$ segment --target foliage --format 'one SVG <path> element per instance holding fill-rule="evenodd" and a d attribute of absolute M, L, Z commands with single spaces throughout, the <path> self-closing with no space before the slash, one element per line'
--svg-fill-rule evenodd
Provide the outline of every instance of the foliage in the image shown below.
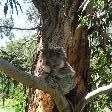
<path fill-rule="evenodd" d="M 15 66 L 20 69 L 24 71 L 30 72 L 31 70 L 31 64 L 33 61 L 32 62 L 33 57 L 32 54 L 34 53 L 35 43 L 32 39 L 27 37 L 28 38 L 21 39 L 16 41 L 12 41 L 7 44 L 6 48 L 2 49 L 1 48 L 0 56 L 1 56 L 5 59 L 7 60 Z M 0 78 L 0 91 L 3 104 L 2 105 L 6 107 L 7 106 L 5 105 L 10 106 L 6 108 L 11 108 L 15 109 L 15 112 L 23 112 L 23 111 L 25 107 L 26 102 L 25 102 L 28 92 L 28 88 L 27 88 L 23 85 L 10 78 L 7 76 L 3 75 L 2 71 L 1 73 Z M 9 104 L 7 103 L 10 102 Z M 34 39 L 34 36 L 33 38 Z"/>
<path fill-rule="evenodd" d="M 6 16 L 8 9 L 9 11 L 9 5 L 11 9 L 11 11 L 12 13 L 10 14 L 13 14 L 14 6 L 15 8 L 18 16 L 18 6 L 19 8 L 23 13 L 20 3 L 16 0 L 6 0 L 4 7 L 4 12 L 5 16 Z"/>
<path fill-rule="evenodd" d="M 10 38 L 8 39 L 12 39 L 14 36 L 13 31 L 12 33 L 10 28 L 8 28 L 0 27 L 0 38 L 3 38 L 5 36 Z M 11 17 L 7 19 L 1 19 L 0 22 L 0 26 L 4 26 L 13 27 L 14 25 L 14 19 Z"/>
<path fill-rule="evenodd" d="M 90 65 L 91 63 L 90 69 L 92 77 L 92 88 L 95 89 L 104 85 L 106 85 L 112 82 L 112 44 L 112 32 L 110 28 L 111 28 L 112 24 L 112 4 L 111 0 L 105 1 L 107 0 L 91 0 L 88 2 L 87 0 L 86 2 L 82 8 L 82 15 L 79 16 L 79 20 L 81 25 L 86 25 L 88 29 L 88 36 L 89 44 L 91 52 L 91 56 Z M 109 92 L 107 95 L 101 95 L 94 99 L 92 103 L 91 101 L 91 112 L 106 112 L 106 108 L 111 110 L 112 112 L 112 96 Z M 108 109 L 107 111 L 109 111 Z M 80 9 L 81 11 L 81 8 Z"/>
<path fill-rule="evenodd" d="M 40 16 L 37 9 L 34 7 L 34 4 L 31 5 L 28 10 L 26 11 L 27 18 L 29 20 L 30 24 L 33 23 L 36 27 L 37 23 L 39 20 L 40 19 Z M 37 21 L 38 20 L 38 21 Z"/>
<path fill-rule="evenodd" d="M 80 22 L 83 26 L 84 25 L 88 26 L 88 36 L 89 44 L 91 52 L 91 63 L 90 61 L 91 66 L 90 71 L 91 71 L 92 79 L 92 88 L 95 89 L 104 85 L 106 85 L 112 82 L 112 44 L 112 38 L 111 36 L 112 32 L 110 29 L 110 28 L 112 24 L 112 5 L 111 1 L 101 0 L 91 0 L 87 5 L 84 10 L 84 7 L 82 11 L 82 16 L 79 17 Z M 91 101 L 91 112 L 105 112 L 106 110 L 106 108 L 111 110 L 112 112 L 112 96 L 109 92 L 107 95 L 101 95 L 96 98 L 92 103 Z"/>
<path fill-rule="evenodd" d="M 110 63 L 108 62 L 108 58 L 106 53 L 104 53 L 100 48 L 97 52 L 95 49 L 92 49 L 92 55 L 93 55 L 95 56 L 91 57 L 91 72 L 93 81 L 92 82 L 93 89 L 99 88 L 100 87 L 104 85 L 106 85 L 112 82 L 112 72 L 111 74 L 112 69 Z M 91 102 L 91 106 L 92 112 L 94 112 L 96 109 L 96 112 L 98 111 L 100 112 L 104 112 L 106 107 L 111 110 L 112 110 L 112 97 L 111 93 L 106 94 L 108 95 L 101 95 L 96 98 L 95 98 L 93 102 Z M 96 52 L 94 55 L 93 52 Z"/>

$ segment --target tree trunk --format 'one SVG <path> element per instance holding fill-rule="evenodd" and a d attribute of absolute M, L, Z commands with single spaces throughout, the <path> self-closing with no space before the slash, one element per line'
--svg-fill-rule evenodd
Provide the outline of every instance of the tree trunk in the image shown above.
<path fill-rule="evenodd" d="M 81 13 L 77 13 L 78 8 L 81 4 L 82 2 L 81 0 L 77 1 L 70 0 L 66 3 L 63 2 L 63 0 L 57 3 L 53 3 L 53 1 L 52 0 L 48 0 L 47 2 L 44 0 L 33 0 L 33 1 L 35 5 L 38 9 L 41 14 L 42 18 L 42 26 L 43 24 L 42 30 L 40 36 L 41 36 L 39 44 L 37 45 L 37 49 L 35 54 L 34 63 L 32 68 L 32 72 L 33 74 L 38 76 L 40 75 L 39 70 L 40 67 L 41 69 L 41 64 L 38 60 L 39 52 L 40 48 L 45 47 L 43 48 L 63 47 L 65 50 L 67 54 L 67 59 L 70 64 L 74 69 L 76 72 L 76 77 L 75 79 L 77 82 L 76 88 L 74 84 L 74 89 L 69 92 L 70 93 L 66 95 L 67 100 L 69 101 L 72 108 L 75 112 L 78 112 L 78 105 L 80 102 L 81 97 L 87 92 L 91 90 L 91 87 L 89 83 L 89 59 L 90 61 L 89 54 L 89 50 L 86 27 L 82 26 L 78 26 L 78 15 Z M 30 89 L 30 95 L 29 93 L 27 112 L 56 112 L 55 104 L 52 97 L 44 91 L 32 89 Z M 88 112 L 88 108 L 85 108 L 84 112 Z M 62 5 L 65 4 L 65 7 Z"/>
<path fill-rule="evenodd" d="M 89 55 L 89 49 L 88 42 L 86 34 L 86 30 L 84 26 L 81 26 L 76 29 L 72 39 L 68 41 L 66 48 L 67 53 L 68 61 L 72 67 L 73 67 L 76 72 L 76 75 L 77 85 L 74 90 L 70 92 L 68 96 L 67 94 L 67 98 L 73 103 L 75 110 L 75 112 L 78 112 L 77 108 L 78 104 L 79 103 L 80 103 L 81 98 L 87 93 L 85 92 L 90 92 L 91 90 L 91 85 L 89 83 L 90 79 L 89 72 L 89 63 L 90 65 L 89 60 L 90 60 Z M 85 107 L 85 108 L 84 112 L 88 112 L 88 108 Z"/>

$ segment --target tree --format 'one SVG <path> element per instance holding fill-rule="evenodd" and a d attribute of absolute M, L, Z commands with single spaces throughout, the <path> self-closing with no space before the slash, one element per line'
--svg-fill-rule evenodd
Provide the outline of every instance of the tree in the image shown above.
<path fill-rule="evenodd" d="M 42 18 L 42 22 L 43 28 L 42 26 L 43 32 L 42 30 L 42 35 L 43 41 L 42 39 L 42 44 L 44 47 L 45 48 L 57 47 L 62 47 L 66 50 L 68 59 L 68 61 L 74 69 L 75 69 L 78 83 L 76 89 L 72 91 L 68 96 L 67 94 L 68 99 L 74 104 L 72 105 L 77 105 L 80 100 L 81 95 L 85 94 L 85 91 L 90 91 L 91 89 L 90 85 L 87 80 L 88 80 L 89 74 L 88 76 L 89 60 L 89 56 L 87 40 L 86 35 L 86 28 L 83 26 L 78 26 L 79 23 L 78 18 L 78 14 L 80 14 L 80 12 L 77 12 L 77 11 L 79 7 L 82 3 L 84 1 L 54 1 L 56 2 L 50 1 L 39 1 L 33 0 L 33 1 L 35 5 L 38 9 L 41 14 Z M 31 98 L 33 99 L 30 99 L 31 103 L 30 102 L 29 108 L 31 108 L 31 110 L 36 110 L 33 108 L 35 108 L 34 104 L 38 104 L 39 100 L 34 100 L 35 95 L 37 95 L 34 93 L 38 91 L 39 96 L 42 96 L 41 101 L 44 109 L 49 112 L 53 110 L 52 109 L 54 105 L 54 103 L 50 103 L 48 102 L 52 102 L 52 98 L 48 95 L 45 93 L 41 91 L 32 90 L 32 93 Z M 41 105 L 40 104 L 37 108 L 37 110 L 40 111 L 39 109 Z M 32 70 L 35 71 L 37 67 L 36 67 Z M 38 57 L 37 57 L 34 59 L 38 60 Z M 36 54 L 38 56 L 38 50 Z M 35 63 L 34 64 L 35 67 L 37 62 Z M 32 73 L 37 74 L 39 73 L 34 73 L 34 72 Z M 86 108 L 85 111 L 87 112 Z M 65 5 L 64 7 L 62 6 Z"/>
<path fill-rule="evenodd" d="M 94 2 L 90 1 L 89 2 L 85 0 L 84 2 L 80 0 L 81 1 L 68 0 L 64 1 L 62 0 L 58 1 L 48 0 L 49 1 L 41 0 L 33 0 L 33 2 L 38 9 L 42 19 L 41 21 L 41 25 L 42 27 L 39 35 L 40 39 L 40 42 L 38 47 L 37 48 L 32 69 L 32 74 L 34 74 L 34 76 L 17 70 L 13 67 L 12 67 L 6 62 L 2 59 L 0 59 L 1 62 L 0 65 L 1 70 L 8 74 L 17 80 L 31 87 L 41 89 L 39 90 L 35 89 L 31 89 L 29 96 L 29 99 L 28 110 L 26 111 L 33 112 L 37 111 L 41 112 L 46 111 L 44 112 L 49 112 L 56 111 L 57 109 L 61 112 L 69 112 L 74 110 L 76 112 L 80 112 L 88 101 L 93 98 L 93 96 L 100 94 L 102 92 L 102 88 L 99 88 L 98 91 L 93 91 L 92 94 L 90 93 L 91 98 L 87 96 L 89 95 L 88 93 L 86 97 L 85 94 L 91 91 L 91 85 L 90 81 L 91 77 L 89 73 L 90 56 L 89 47 L 89 42 L 87 36 L 93 32 L 91 31 L 97 31 L 100 36 L 102 31 L 106 36 L 105 29 L 101 26 L 105 26 L 105 24 L 109 25 L 109 21 L 107 17 L 106 19 L 106 23 L 100 24 L 100 20 L 104 19 L 102 17 L 108 13 L 101 15 L 98 17 L 97 13 L 96 8 L 92 7 L 89 11 L 91 5 L 95 5 L 95 0 Z M 63 47 L 65 50 L 67 54 L 67 59 L 76 72 L 76 76 L 75 79 L 77 80 L 77 84 L 72 91 L 71 91 L 65 96 L 62 95 L 60 91 L 56 88 L 53 91 L 48 85 L 45 79 L 46 76 L 36 77 L 40 74 L 38 70 L 39 66 L 40 63 L 37 63 L 38 59 L 39 52 L 41 47 L 45 48 L 46 49 L 57 47 Z M 104 51 L 105 51 L 104 41 L 102 42 L 101 40 L 105 39 L 102 35 L 100 39 L 100 48 L 101 46 Z M 89 18 L 85 18 L 83 17 L 88 16 L 93 19 L 91 19 L 92 24 L 90 28 L 88 27 L 89 19 L 87 23 L 86 24 L 86 20 Z M 104 3 L 104 9 L 107 5 L 107 10 L 111 1 L 107 2 L 103 1 Z M 103 91 L 111 90 L 112 86 L 111 84 L 105 89 L 104 87 Z M 88 112 L 89 111 L 87 107 L 84 110 L 84 112 Z M 109 12 L 109 16 L 111 15 Z M 52 80 L 51 78 L 50 81 Z"/>

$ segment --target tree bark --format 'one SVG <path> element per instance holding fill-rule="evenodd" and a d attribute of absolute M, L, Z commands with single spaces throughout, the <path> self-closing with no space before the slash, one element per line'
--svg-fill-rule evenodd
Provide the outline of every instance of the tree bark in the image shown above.
<path fill-rule="evenodd" d="M 75 109 L 75 112 L 78 112 L 77 107 L 78 109 L 77 105 L 78 106 L 82 98 L 86 93 L 91 91 L 91 86 L 89 82 L 90 82 L 89 69 L 89 63 L 90 65 L 89 60 L 90 60 L 89 55 L 89 49 L 88 42 L 86 34 L 86 29 L 84 26 L 81 26 L 77 27 L 74 34 L 73 35 L 73 39 L 68 41 L 67 50 L 68 61 L 74 69 L 76 71 L 76 75 L 77 85 L 74 90 L 75 91 L 73 91 L 67 95 L 67 99 L 68 97 L 73 104 Z M 88 108 L 85 107 L 84 112 L 88 112 Z"/>
<path fill-rule="evenodd" d="M 39 74 L 39 68 L 41 68 L 41 63 L 38 61 L 39 51 L 42 47 L 47 49 L 48 48 L 59 47 L 63 47 L 67 53 L 67 57 L 68 61 L 74 69 L 76 72 L 77 86 L 74 85 L 74 89 L 68 94 L 66 96 L 67 99 L 70 103 L 72 109 L 76 112 L 78 112 L 77 109 L 78 104 L 83 96 L 85 95 L 85 93 L 91 90 L 91 86 L 89 83 L 89 56 L 89 49 L 87 37 L 86 32 L 86 27 L 82 26 L 78 26 L 79 22 L 78 21 L 78 15 L 81 13 L 77 11 L 83 0 L 66 0 L 66 2 L 62 0 L 58 1 L 50 0 L 33 0 L 33 2 L 38 9 L 42 17 L 42 22 L 43 30 L 41 31 L 41 35 L 40 42 L 37 47 L 36 53 L 35 54 L 34 63 L 32 69 L 32 73 L 37 76 L 41 75 Z M 50 95 L 43 91 L 31 88 L 30 91 L 29 97 L 28 112 L 54 112 L 56 111 L 55 104 L 52 97 Z M 84 112 L 88 112 L 88 108 L 85 108 Z"/>

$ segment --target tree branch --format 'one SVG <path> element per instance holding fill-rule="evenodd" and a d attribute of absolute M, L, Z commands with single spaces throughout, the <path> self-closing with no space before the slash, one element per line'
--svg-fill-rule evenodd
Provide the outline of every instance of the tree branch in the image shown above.
<path fill-rule="evenodd" d="M 3 71 L 5 74 L 14 79 L 17 81 L 18 81 L 26 85 L 26 86 L 33 87 L 33 88 L 42 90 L 48 92 L 53 98 L 56 104 L 59 111 L 60 112 L 70 112 L 70 107 L 68 102 L 61 92 L 58 85 L 53 79 L 52 77 L 51 77 L 47 74 L 42 75 L 37 77 L 38 76 L 32 75 L 23 71 L 19 70 L 1 57 L 0 58 L 0 71 Z"/>
<path fill-rule="evenodd" d="M 3 71 L 6 75 L 10 75 L 8 76 L 10 77 L 16 80 L 16 81 L 21 82 L 21 83 L 26 85 L 27 86 L 40 89 L 44 90 L 46 88 L 41 86 L 43 85 L 41 81 L 42 81 L 42 78 L 40 77 L 36 78 L 38 77 L 30 74 L 17 69 L 17 68 L 12 65 L 7 61 L 0 57 L 0 71 Z"/>
<path fill-rule="evenodd" d="M 7 26 L 0 26 L 0 28 L 5 28 L 9 29 L 22 30 L 36 30 L 37 29 L 41 30 L 43 29 L 39 26 L 37 26 L 33 28 L 20 28 Z"/>
<path fill-rule="evenodd" d="M 94 90 L 83 97 L 79 105 L 80 105 L 81 109 L 81 112 L 82 112 L 83 108 L 84 110 L 85 105 L 89 103 L 91 101 L 96 97 L 99 95 L 104 94 L 102 93 L 112 92 L 112 83 L 106 86 L 102 87 L 101 87 L 95 90 Z"/>

